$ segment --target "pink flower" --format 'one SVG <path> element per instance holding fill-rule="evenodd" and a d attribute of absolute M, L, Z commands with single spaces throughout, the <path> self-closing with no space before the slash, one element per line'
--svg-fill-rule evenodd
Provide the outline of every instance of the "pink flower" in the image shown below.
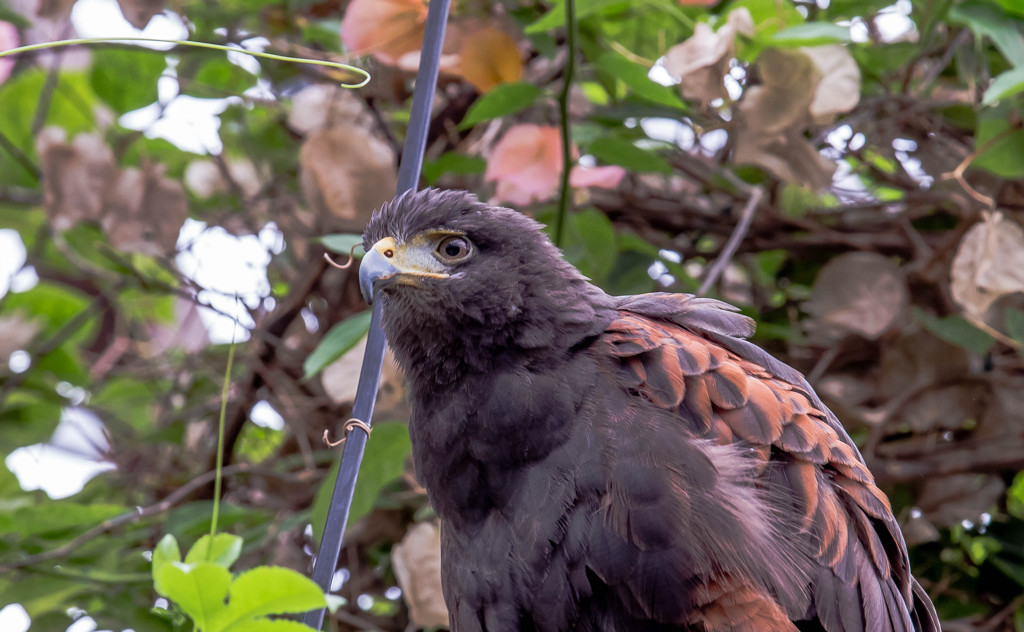
<path fill-rule="evenodd" d="M 560 128 L 530 124 L 520 124 L 510 127 L 501 139 L 493 148 L 489 160 L 484 180 L 497 182 L 495 199 L 516 204 L 526 204 L 551 198 L 558 191 L 560 176 L 563 167 Z"/>
<path fill-rule="evenodd" d="M 570 172 L 570 185 L 579 188 L 587 187 L 613 189 L 617 187 L 626 174 L 626 170 L 620 166 L 609 166 L 587 167 L 578 165 Z"/>
<path fill-rule="evenodd" d="M 495 200 L 524 205 L 553 198 L 559 189 L 563 165 L 560 128 L 553 126 L 545 126 L 533 124 L 519 124 L 511 127 L 493 148 L 488 162 L 484 180 L 496 183 Z M 622 167 L 612 166 L 585 168 L 575 165 L 570 174 L 570 184 L 575 187 L 588 187 L 615 188 L 626 174 Z"/>
<path fill-rule="evenodd" d="M 13 24 L 4 21 L 0 21 L 0 50 L 8 50 L 19 46 L 20 40 L 17 29 Z M 3 83 L 10 75 L 15 65 L 15 57 L 5 57 L 0 60 L 0 83 Z"/>

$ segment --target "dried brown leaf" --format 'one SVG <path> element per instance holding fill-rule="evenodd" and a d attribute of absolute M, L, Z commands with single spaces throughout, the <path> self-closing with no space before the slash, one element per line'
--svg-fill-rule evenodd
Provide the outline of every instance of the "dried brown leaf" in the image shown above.
<path fill-rule="evenodd" d="M 809 111 L 816 124 L 825 124 L 831 122 L 836 114 L 850 111 L 856 106 L 860 99 L 861 79 L 859 67 L 845 46 L 836 44 L 800 49 L 816 67 L 821 79 L 817 86 Z"/>
<path fill-rule="evenodd" d="M 32 321 L 26 320 L 17 315 L 0 317 L 0 365 L 6 365 L 12 353 L 16 351 L 25 349 L 28 344 L 40 329 L 39 325 Z"/>
<path fill-rule="evenodd" d="M 952 264 L 951 273 L 951 295 L 969 316 L 981 318 L 994 302 L 1003 296 L 1024 291 L 1024 230 L 1016 223 L 1006 218 L 999 211 L 983 214 L 983 219 L 968 230 L 961 240 Z"/>
<path fill-rule="evenodd" d="M 127 21 L 134 27 L 138 29 L 144 29 L 149 22 L 153 17 L 162 13 L 164 9 L 165 0 L 118 0 L 122 13 Z"/>
<path fill-rule="evenodd" d="M 36 137 L 43 177 L 44 200 L 50 224 L 60 232 L 84 221 L 96 222 L 102 226 L 114 246 L 122 250 L 158 255 L 173 251 L 182 224 L 188 215 L 187 197 L 180 182 L 164 177 L 164 166 L 148 163 L 141 169 L 119 169 L 110 149 L 98 134 L 78 134 L 71 143 L 67 143 L 64 131 L 57 128 L 46 128 Z"/>
<path fill-rule="evenodd" d="M 188 215 L 187 197 L 181 182 L 164 177 L 165 167 L 151 162 L 140 169 L 127 169 L 122 171 L 105 197 L 105 208 L 101 223 L 113 246 L 124 251 L 155 255 L 165 254 L 174 250 L 181 227 Z"/>
<path fill-rule="evenodd" d="M 982 474 L 957 474 L 953 475 L 928 477 L 924 482 L 923 488 L 918 500 L 918 506 L 929 520 L 940 526 L 951 526 L 967 521 L 976 524 L 980 523 L 982 513 L 989 512 L 995 508 L 1005 495 L 1005 484 L 999 477 Z"/>
<path fill-rule="evenodd" d="M 755 164 L 784 181 L 800 185 L 816 191 L 826 188 L 831 184 L 836 165 L 833 161 L 822 155 L 807 141 L 798 129 L 781 134 L 768 135 L 760 134 L 750 129 L 742 129 L 737 132 L 734 159 L 737 163 Z"/>
<path fill-rule="evenodd" d="M 373 210 L 392 197 L 397 185 L 394 153 L 388 145 L 361 128 L 345 125 L 320 130 L 309 135 L 300 152 L 301 178 L 304 194 L 311 208 L 322 218 L 333 218 L 332 226 L 340 230 L 360 232 Z"/>
<path fill-rule="evenodd" d="M 348 124 L 362 127 L 360 118 L 367 116 L 367 110 L 361 99 L 357 97 L 355 91 L 345 89 L 329 84 L 313 84 L 303 89 L 295 95 L 288 113 L 288 126 L 297 133 L 305 135 L 316 130 L 334 125 Z"/>
<path fill-rule="evenodd" d="M 816 325 L 824 330 L 841 334 L 855 333 L 869 339 L 877 339 L 894 324 L 905 308 L 908 300 L 905 282 L 896 264 L 884 256 L 869 252 L 849 252 L 836 257 L 823 267 L 814 284 L 810 301 L 806 305 L 806 309 L 816 318 Z"/>
<path fill-rule="evenodd" d="M 723 79 L 728 69 L 728 63 L 734 52 L 736 34 L 741 33 L 748 35 L 753 34 L 753 21 L 748 9 L 743 8 L 730 12 L 725 25 L 715 32 L 708 23 L 698 23 L 689 39 L 669 49 L 665 58 L 665 68 L 672 77 L 679 81 L 683 97 L 705 103 L 727 96 Z"/>
<path fill-rule="evenodd" d="M 448 613 L 445 603 L 441 585 L 441 571 L 440 532 L 438 526 L 430 522 L 424 522 L 413 525 L 400 542 L 393 547 L 391 555 L 393 568 L 404 598 L 409 608 L 412 621 L 417 627 L 448 626 Z"/>
<path fill-rule="evenodd" d="M 68 17 L 76 0 L 41 0 L 35 15 L 44 18 L 63 19 Z"/>
<path fill-rule="evenodd" d="M 523 66 L 516 41 L 503 30 L 492 26 L 488 26 L 468 33 L 462 40 L 459 56 L 459 73 L 481 92 L 487 92 L 500 83 L 518 81 L 523 76 Z"/>
<path fill-rule="evenodd" d="M 80 134 L 68 145 L 63 128 L 49 127 L 41 130 L 36 142 L 42 170 L 44 199 L 50 224 L 58 231 L 66 230 L 81 221 L 93 220 L 98 221 L 103 210 L 104 196 L 109 185 L 118 175 L 113 154 L 100 135 L 91 133 Z"/>

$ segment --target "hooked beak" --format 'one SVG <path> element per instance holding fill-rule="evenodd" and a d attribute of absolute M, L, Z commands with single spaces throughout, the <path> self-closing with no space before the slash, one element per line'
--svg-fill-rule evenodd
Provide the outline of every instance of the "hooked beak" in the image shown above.
<path fill-rule="evenodd" d="M 367 303 L 372 305 L 374 300 L 383 288 L 396 283 L 416 286 L 424 278 L 447 278 L 448 274 L 430 253 L 430 249 L 419 244 L 398 244 L 392 237 L 387 237 L 375 243 L 363 257 L 359 268 L 359 279 L 361 292 Z"/>
<path fill-rule="evenodd" d="M 359 280 L 361 292 L 364 299 L 368 304 L 372 305 L 377 291 L 383 286 L 394 280 L 400 271 L 388 260 L 394 258 L 394 243 L 390 238 L 386 241 L 391 241 L 390 248 L 379 248 L 381 241 L 374 245 L 362 258 L 359 270 Z M 385 252 L 390 254 L 390 258 L 386 256 Z"/>

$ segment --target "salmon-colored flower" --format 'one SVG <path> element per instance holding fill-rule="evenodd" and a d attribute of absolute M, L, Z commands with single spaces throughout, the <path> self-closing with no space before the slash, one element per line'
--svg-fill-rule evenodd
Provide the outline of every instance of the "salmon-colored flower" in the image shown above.
<path fill-rule="evenodd" d="M 608 166 L 586 167 L 578 165 L 570 173 L 570 185 L 577 188 L 589 187 L 611 189 L 616 188 L 626 174 L 626 170 L 620 166 Z"/>
<path fill-rule="evenodd" d="M 530 124 L 520 124 L 511 127 L 494 147 L 488 161 L 485 180 L 497 182 L 495 199 L 516 204 L 526 204 L 551 198 L 557 191 L 563 166 L 560 128 Z"/>
<path fill-rule="evenodd" d="M 496 182 L 495 200 L 523 205 L 550 199 L 558 192 L 563 166 L 561 139 L 561 130 L 557 127 L 532 124 L 519 124 L 511 127 L 494 147 L 488 160 L 485 181 Z M 570 174 L 570 185 L 577 187 L 588 187 L 615 188 L 626 174 L 622 167 L 612 166 L 585 168 L 575 165 Z"/>
<path fill-rule="evenodd" d="M 420 50 L 423 41 L 427 8 L 423 0 L 352 0 L 343 17 L 341 32 L 342 43 L 351 51 L 360 54 L 371 54 L 384 63 L 395 64 L 399 58 L 407 53 Z"/>

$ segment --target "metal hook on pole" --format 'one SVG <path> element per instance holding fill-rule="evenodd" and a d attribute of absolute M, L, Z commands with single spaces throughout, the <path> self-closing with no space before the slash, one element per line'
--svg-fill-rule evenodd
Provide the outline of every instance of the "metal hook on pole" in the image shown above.
<path fill-rule="evenodd" d="M 314 563 L 312 578 L 326 593 L 329 589 L 336 569 L 359 469 L 367 441 L 387 341 L 380 326 L 380 302 L 375 303 L 351 417 L 366 421 L 361 425 L 355 425 L 347 435 L 318 554 Z M 430 0 L 420 63 L 416 78 L 410 121 L 400 163 L 396 195 L 417 188 L 424 155 L 445 30 L 451 0 Z M 306 612 L 303 623 L 316 630 L 321 630 L 324 617 L 324 608 Z"/>

